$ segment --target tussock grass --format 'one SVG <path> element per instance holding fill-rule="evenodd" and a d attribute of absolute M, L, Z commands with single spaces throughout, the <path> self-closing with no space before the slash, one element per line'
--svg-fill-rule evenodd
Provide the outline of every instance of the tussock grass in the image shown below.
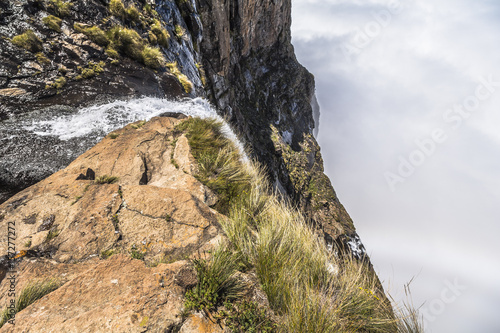
<path fill-rule="evenodd" d="M 30 283 L 25 287 L 24 287 L 15 303 L 15 307 L 13 311 L 9 312 L 6 308 L 0 315 L 0 328 L 11 318 L 17 313 L 21 311 L 41 298 L 46 295 L 60 287 L 61 283 L 55 279 L 47 279 L 45 280 L 36 280 Z"/>
<path fill-rule="evenodd" d="M 192 83 L 185 74 L 184 74 L 178 69 L 177 62 L 172 62 L 174 63 L 167 63 L 166 65 L 167 67 L 173 75 L 175 75 L 183 87 L 186 93 L 190 93 L 192 91 L 193 85 Z"/>
<path fill-rule="evenodd" d="M 62 19 L 53 15 L 48 15 L 42 19 L 42 22 L 49 28 L 57 32 L 61 32 L 61 29 Z"/>
<path fill-rule="evenodd" d="M 74 29 L 79 32 L 85 34 L 90 40 L 99 45 L 105 47 L 109 45 L 110 41 L 108 37 L 104 31 L 98 27 L 96 26 L 85 26 L 79 23 L 74 23 Z"/>
<path fill-rule="evenodd" d="M 197 285 L 187 292 L 185 296 L 186 301 L 185 304 L 187 310 L 211 311 L 216 309 L 217 306 L 221 305 L 226 301 L 232 301 L 242 297 L 245 288 L 244 284 L 234 277 L 239 265 L 239 257 L 228 248 L 222 245 L 212 253 L 210 259 L 199 258 L 192 260 L 197 273 L 198 281 Z"/>
<path fill-rule="evenodd" d="M 280 318 L 280 332 L 424 332 L 419 326 L 416 331 L 405 331 L 402 327 L 409 327 L 419 316 L 414 310 L 415 316 L 395 317 L 391 304 L 380 289 L 378 280 L 366 262 L 357 260 L 348 255 L 338 255 L 327 250 L 323 240 L 319 238 L 307 223 L 301 213 L 273 192 L 261 166 L 254 162 L 242 163 L 236 147 L 221 134 L 221 124 L 213 120 L 190 118 L 177 126 L 177 130 L 185 131 L 199 168 L 198 179 L 217 193 L 219 201 L 215 208 L 227 216 L 220 221 L 235 253 L 239 254 L 243 263 L 256 272 L 262 288 L 266 294 L 273 310 Z M 405 318 L 410 324 L 404 324 Z"/>
<path fill-rule="evenodd" d="M 27 30 L 22 34 L 15 36 L 11 40 L 13 44 L 17 46 L 25 49 L 33 53 L 41 52 L 43 50 L 42 43 L 42 42 L 32 30 Z"/>
<path fill-rule="evenodd" d="M 94 181 L 97 184 L 112 184 L 118 181 L 119 179 L 119 177 L 113 176 L 104 175 L 102 176 L 96 177 Z"/>
<path fill-rule="evenodd" d="M 71 8 L 74 5 L 69 1 L 65 2 L 61 0 L 50 0 L 48 5 L 48 9 L 52 11 L 56 16 L 61 17 L 69 16 Z"/>

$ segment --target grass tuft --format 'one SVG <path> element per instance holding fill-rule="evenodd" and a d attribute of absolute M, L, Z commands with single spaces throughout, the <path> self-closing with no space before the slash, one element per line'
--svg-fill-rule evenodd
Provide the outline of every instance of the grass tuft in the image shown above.
<path fill-rule="evenodd" d="M 52 15 L 48 15 L 42 19 L 42 22 L 49 28 L 57 32 L 61 32 L 61 29 L 62 19 L 58 17 Z"/>
<path fill-rule="evenodd" d="M 174 75 L 175 75 L 183 87 L 186 93 L 190 93 L 191 92 L 193 87 L 192 83 L 185 74 L 181 73 L 182 72 L 178 69 L 177 62 L 172 62 L 174 63 L 167 63 L 166 65 L 170 72 Z"/>
<path fill-rule="evenodd" d="M 110 41 L 108 37 L 104 31 L 98 27 L 96 26 L 85 26 L 79 23 L 74 23 L 74 29 L 79 32 L 84 34 L 92 41 L 98 45 L 105 47 L 109 45 Z"/>
<path fill-rule="evenodd" d="M 142 56 L 144 64 L 149 67 L 154 69 L 158 69 L 163 65 L 164 59 L 162 52 L 157 48 L 152 47 L 148 46 L 145 46 L 142 52 Z"/>
<path fill-rule="evenodd" d="M 48 9 L 52 11 L 56 16 L 61 17 L 65 17 L 70 15 L 70 11 L 73 4 L 69 1 L 68 2 L 64 2 L 61 0 L 50 0 L 48 5 Z"/>
<path fill-rule="evenodd" d="M 176 130 L 185 132 L 198 166 L 197 178 L 217 193 L 219 201 L 216 209 L 227 216 L 220 221 L 222 227 L 239 259 L 247 268 L 255 271 L 272 309 L 279 318 L 279 330 L 286 332 L 410 332 L 400 327 L 417 327 L 413 332 L 423 332 L 421 326 L 412 325 L 418 317 L 417 313 L 413 316 L 405 316 L 411 323 L 406 325 L 400 316 L 395 317 L 391 304 L 386 298 L 375 274 L 365 261 L 360 261 L 346 254 L 337 256 L 326 248 L 324 241 L 314 232 L 300 212 L 285 202 L 273 192 L 262 168 L 254 162 L 243 163 L 235 146 L 221 135 L 221 124 L 215 121 L 190 118 L 176 126 Z M 208 310 L 216 308 L 220 298 L 209 291 L 214 289 L 202 286 L 195 296 L 186 294 L 191 308 Z M 228 265 L 234 260 L 227 259 Z M 206 301 L 205 294 L 210 296 Z M 219 270 L 227 269 L 221 266 Z"/>
<path fill-rule="evenodd" d="M 185 306 L 187 310 L 192 310 L 205 311 L 209 312 L 215 310 L 217 306 L 221 305 L 226 301 L 232 301 L 241 297 L 246 287 L 242 282 L 235 278 L 235 274 L 239 265 L 239 257 L 226 247 L 222 246 L 213 252 L 210 259 L 194 259 L 193 262 L 198 278 L 198 282 L 195 287 L 185 293 Z"/>
<path fill-rule="evenodd" d="M 33 53 L 41 52 L 43 50 L 42 43 L 42 42 L 32 30 L 28 30 L 21 34 L 16 36 L 12 38 L 12 43 L 17 46 L 25 49 Z"/>
<path fill-rule="evenodd" d="M 103 176 L 96 177 L 94 181 L 97 184 L 111 184 L 116 183 L 119 179 L 118 177 L 114 176 L 103 175 Z"/>
<path fill-rule="evenodd" d="M 15 314 L 21 311 L 46 295 L 60 287 L 61 283 L 55 279 L 47 279 L 45 280 L 36 280 L 30 283 L 25 287 L 24 287 L 15 303 L 15 308 L 10 310 L 6 308 L 0 315 L 0 328 L 7 322 L 15 316 Z"/>

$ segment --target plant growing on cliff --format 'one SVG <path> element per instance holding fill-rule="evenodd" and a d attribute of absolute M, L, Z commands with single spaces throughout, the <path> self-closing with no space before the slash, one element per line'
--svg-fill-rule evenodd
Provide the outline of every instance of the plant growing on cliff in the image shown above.
<path fill-rule="evenodd" d="M 48 279 L 44 280 L 36 280 L 29 283 L 24 287 L 15 303 L 15 308 L 11 310 L 5 309 L 0 315 L 0 328 L 17 313 L 21 311 L 46 295 L 60 287 L 61 283 L 55 279 Z"/>
<path fill-rule="evenodd" d="M 69 0 L 68 2 L 64 2 L 61 0 L 50 0 L 48 5 L 48 9 L 52 11 L 56 16 L 61 17 L 69 16 L 70 15 L 70 11 L 72 4 Z"/>
<path fill-rule="evenodd" d="M 61 19 L 58 17 L 52 15 L 48 15 L 42 19 L 42 22 L 49 28 L 55 31 L 60 32 L 61 32 L 61 27 L 62 19 Z"/>
<path fill-rule="evenodd" d="M 191 92 L 193 87 L 192 83 L 185 74 L 184 74 L 178 69 L 177 62 L 172 62 L 174 63 L 167 63 L 166 65 L 170 72 L 174 75 L 175 75 L 183 87 L 186 93 L 190 93 Z"/>
<path fill-rule="evenodd" d="M 167 49 L 169 47 L 169 43 L 170 35 L 166 29 L 162 27 L 159 20 L 155 19 L 153 24 L 151 27 L 151 32 L 156 38 L 156 42 Z"/>
<path fill-rule="evenodd" d="M 118 181 L 119 179 L 118 177 L 114 176 L 103 175 L 103 176 L 96 177 L 94 181 L 97 184 L 112 184 Z"/>
<path fill-rule="evenodd" d="M 105 47 L 110 44 L 110 41 L 106 34 L 103 30 L 96 26 L 85 26 L 79 23 L 75 22 L 73 27 L 77 31 L 84 34 L 92 41 L 98 45 Z"/>
<path fill-rule="evenodd" d="M 25 49 L 33 53 L 39 52 L 43 50 L 42 43 L 42 42 L 32 30 L 27 30 L 22 34 L 14 36 L 11 40 L 13 44 L 17 46 Z"/>
<path fill-rule="evenodd" d="M 216 208 L 228 216 L 219 221 L 235 251 L 241 255 L 241 260 L 254 270 L 274 312 L 280 317 L 280 330 L 287 332 L 407 332 L 402 317 L 396 318 L 390 303 L 386 300 L 377 278 L 364 260 L 358 260 L 347 254 L 337 256 L 326 248 L 324 243 L 309 226 L 301 213 L 282 200 L 272 191 L 262 168 L 254 162 L 242 163 L 237 148 L 221 135 L 219 122 L 191 118 L 178 125 L 177 129 L 185 132 L 200 170 L 197 178 L 215 191 L 225 204 Z M 224 200 L 224 193 L 213 183 L 228 186 L 237 186 L 239 195 L 232 195 Z"/>
<path fill-rule="evenodd" d="M 231 301 L 241 297 L 246 286 L 234 276 L 237 271 L 239 258 L 232 251 L 225 247 L 221 246 L 211 254 L 210 259 L 194 259 L 193 264 L 197 273 L 198 283 L 190 290 L 186 292 L 185 299 L 185 306 L 187 310 L 210 311 L 214 310 L 218 305 L 222 305 L 224 301 Z"/>

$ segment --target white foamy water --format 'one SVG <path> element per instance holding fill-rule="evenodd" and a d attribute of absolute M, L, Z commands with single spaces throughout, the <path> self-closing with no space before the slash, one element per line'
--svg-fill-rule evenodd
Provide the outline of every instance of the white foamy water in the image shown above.
<path fill-rule="evenodd" d="M 144 97 L 127 101 L 116 101 L 111 103 L 83 108 L 76 113 L 68 115 L 59 116 L 48 120 L 35 120 L 22 127 L 26 130 L 40 136 L 54 136 L 64 141 L 76 138 L 91 136 L 96 136 L 100 139 L 109 133 L 130 123 L 140 120 L 149 120 L 154 117 L 167 112 L 181 113 L 187 116 L 199 117 L 203 119 L 212 118 L 217 120 L 223 123 L 222 131 L 225 136 L 230 139 L 236 144 L 242 155 L 246 160 L 246 155 L 244 151 L 243 145 L 227 123 L 206 100 L 199 98 L 176 101 L 150 97 Z"/>

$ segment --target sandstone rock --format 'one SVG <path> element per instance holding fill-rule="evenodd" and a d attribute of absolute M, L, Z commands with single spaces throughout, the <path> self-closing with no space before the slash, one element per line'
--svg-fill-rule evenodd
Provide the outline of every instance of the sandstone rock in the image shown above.
<path fill-rule="evenodd" d="M 216 323 L 210 320 L 200 313 L 196 313 L 189 316 L 180 329 L 178 333 L 196 333 L 200 332 L 215 333 L 220 333 L 224 332 L 224 329 Z"/>
<path fill-rule="evenodd" d="M 183 288 L 177 285 L 174 278 L 176 273 L 185 267 L 186 261 L 168 265 L 162 264 L 154 268 L 146 267 L 143 262 L 123 255 L 115 255 L 108 259 L 83 266 L 77 265 L 65 265 L 63 269 L 70 271 L 71 278 L 59 288 L 17 314 L 15 327 L 9 324 L 4 325 L 0 332 L 147 332 L 167 332 L 182 324 Z M 87 268 L 84 272 L 72 270 L 78 266 Z M 23 280 L 28 275 L 20 275 Z"/>

